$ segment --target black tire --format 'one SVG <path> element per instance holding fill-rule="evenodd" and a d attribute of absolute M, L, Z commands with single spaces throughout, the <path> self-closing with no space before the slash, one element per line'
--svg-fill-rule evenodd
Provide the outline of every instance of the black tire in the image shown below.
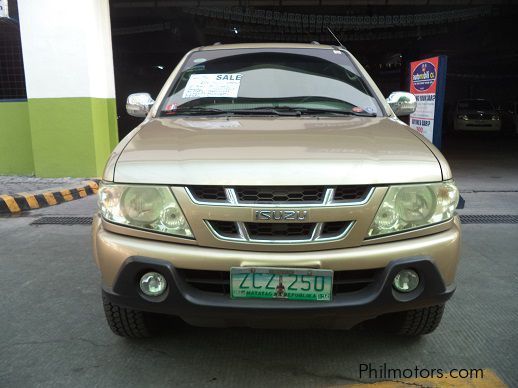
<path fill-rule="evenodd" d="M 434 331 L 438 326 L 442 318 L 444 310 L 444 304 L 424 308 L 389 314 L 379 317 L 379 322 L 386 331 L 399 335 L 406 336 L 418 336 L 428 334 Z"/>
<path fill-rule="evenodd" d="M 151 315 L 144 312 L 125 308 L 112 303 L 103 296 L 103 304 L 106 317 L 109 326 L 113 333 L 120 336 L 128 338 L 147 338 L 153 336 L 156 330 L 153 324 Z"/>

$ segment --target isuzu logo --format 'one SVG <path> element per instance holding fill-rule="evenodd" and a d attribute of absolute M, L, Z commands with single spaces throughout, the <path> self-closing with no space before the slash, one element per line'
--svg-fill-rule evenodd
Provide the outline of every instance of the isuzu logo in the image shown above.
<path fill-rule="evenodd" d="M 259 210 L 254 210 L 255 220 L 259 220 L 264 221 L 264 220 L 275 221 L 306 221 L 308 218 L 308 210 L 276 210 L 263 209 Z"/>

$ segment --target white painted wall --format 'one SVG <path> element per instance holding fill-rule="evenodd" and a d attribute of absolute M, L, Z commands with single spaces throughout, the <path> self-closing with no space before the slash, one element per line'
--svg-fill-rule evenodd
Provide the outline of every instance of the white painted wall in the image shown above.
<path fill-rule="evenodd" d="M 87 97 L 110 98 L 115 97 L 109 6 L 108 0 L 18 0 L 23 58 L 28 98 Z"/>

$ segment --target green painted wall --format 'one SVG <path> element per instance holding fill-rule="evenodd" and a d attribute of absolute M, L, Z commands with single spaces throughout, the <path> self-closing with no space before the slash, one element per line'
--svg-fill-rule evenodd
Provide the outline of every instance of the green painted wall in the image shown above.
<path fill-rule="evenodd" d="M 34 172 L 34 164 L 32 154 L 31 134 L 29 121 L 27 101 L 0 101 L 0 174 L 11 175 L 32 175 Z"/>
<path fill-rule="evenodd" d="M 106 161 L 110 153 L 118 141 L 117 134 L 115 99 L 85 98 L 51 98 L 29 99 L 28 105 L 34 162 L 36 175 L 40 177 L 94 177 L 101 176 Z"/>

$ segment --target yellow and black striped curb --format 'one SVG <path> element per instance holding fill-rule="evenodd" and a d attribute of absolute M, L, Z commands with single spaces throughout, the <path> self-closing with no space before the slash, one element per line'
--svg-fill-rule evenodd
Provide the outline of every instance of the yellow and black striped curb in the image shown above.
<path fill-rule="evenodd" d="M 28 193 L 24 192 L 13 195 L 0 195 L 0 214 L 19 213 L 23 211 L 41 208 L 49 206 L 53 206 L 62 203 L 78 199 L 97 193 L 98 189 L 98 181 L 91 180 L 89 181 L 85 181 L 83 186 L 70 188 L 51 189 L 53 191 L 40 191 L 33 193 Z"/>

